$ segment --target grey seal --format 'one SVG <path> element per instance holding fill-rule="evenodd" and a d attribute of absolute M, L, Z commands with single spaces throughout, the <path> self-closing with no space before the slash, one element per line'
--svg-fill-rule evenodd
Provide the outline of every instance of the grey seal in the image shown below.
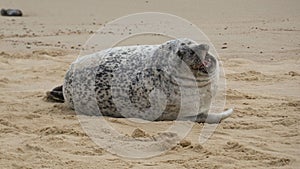
<path fill-rule="evenodd" d="M 180 39 L 171 40 L 159 45 L 149 45 L 127 46 L 110 48 L 102 51 L 81 57 L 72 63 L 64 78 L 64 84 L 55 88 L 51 91 L 47 93 L 48 97 L 59 102 L 64 102 L 78 113 L 86 115 L 100 115 L 121 118 L 139 118 L 152 121 L 173 120 L 189 120 L 201 123 L 205 122 L 210 123 L 218 123 L 232 114 L 233 110 L 230 109 L 221 113 L 208 113 L 213 99 L 217 91 L 219 75 L 219 64 L 217 59 L 213 55 L 209 53 L 209 46 L 205 44 L 199 44 L 189 39 L 184 38 Z"/>

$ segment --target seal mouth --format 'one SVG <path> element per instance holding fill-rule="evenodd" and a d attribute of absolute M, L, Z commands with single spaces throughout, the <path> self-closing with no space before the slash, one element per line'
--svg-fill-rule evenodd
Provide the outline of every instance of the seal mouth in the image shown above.
<path fill-rule="evenodd" d="M 200 71 L 204 73 L 208 73 L 206 74 L 210 73 L 210 71 L 212 67 L 213 63 L 212 63 L 211 59 L 207 59 L 207 60 L 202 61 L 199 68 L 198 67 L 199 71 Z"/>
<path fill-rule="evenodd" d="M 203 60 L 196 61 L 194 65 L 192 67 L 193 70 L 196 70 L 201 72 L 205 74 L 208 74 L 213 73 L 216 67 L 215 68 L 216 64 L 216 61 L 214 57 L 208 54 L 207 54 Z"/>

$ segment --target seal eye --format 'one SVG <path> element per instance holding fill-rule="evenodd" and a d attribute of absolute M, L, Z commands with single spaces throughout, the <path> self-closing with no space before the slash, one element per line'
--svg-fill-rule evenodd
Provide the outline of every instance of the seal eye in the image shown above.
<path fill-rule="evenodd" d="M 178 50 L 176 54 L 182 59 L 189 60 L 194 60 L 196 56 L 196 52 L 193 50 L 188 48 L 185 43 L 182 43 L 180 44 L 184 46 L 182 47 Z"/>
<path fill-rule="evenodd" d="M 176 54 L 177 54 L 180 59 L 183 60 L 184 58 L 185 52 L 180 50 L 178 50 Z"/>
<path fill-rule="evenodd" d="M 195 53 L 195 51 L 191 50 L 190 53 L 190 54 L 192 57 Z"/>

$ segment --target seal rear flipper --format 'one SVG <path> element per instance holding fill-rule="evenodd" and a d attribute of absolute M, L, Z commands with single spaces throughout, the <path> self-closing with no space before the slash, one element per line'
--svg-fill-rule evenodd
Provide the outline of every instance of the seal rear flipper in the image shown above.
<path fill-rule="evenodd" d="M 63 92 L 63 85 L 59 85 L 61 86 L 58 86 L 51 90 L 54 91 L 59 92 Z"/>
<path fill-rule="evenodd" d="M 56 86 L 53 90 L 52 88 L 52 91 L 47 91 L 46 94 L 46 99 L 49 101 L 58 102 L 63 103 L 64 101 L 63 90 L 63 86 L 61 85 L 57 87 Z"/>

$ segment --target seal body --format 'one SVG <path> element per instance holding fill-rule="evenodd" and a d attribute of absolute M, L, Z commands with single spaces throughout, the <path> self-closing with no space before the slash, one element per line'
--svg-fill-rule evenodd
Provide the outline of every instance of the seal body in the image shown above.
<path fill-rule="evenodd" d="M 63 86 L 63 95 L 66 103 L 79 114 L 90 115 L 101 115 L 115 117 L 140 118 L 148 120 L 170 120 L 183 119 L 187 117 L 194 117 L 198 121 L 205 121 L 213 97 L 217 89 L 217 83 L 219 75 L 219 68 L 217 59 L 209 53 L 207 45 L 199 45 L 194 41 L 187 39 L 175 39 L 159 45 L 149 45 L 118 47 L 108 49 L 89 55 L 80 58 L 73 62 L 66 74 Z"/>

